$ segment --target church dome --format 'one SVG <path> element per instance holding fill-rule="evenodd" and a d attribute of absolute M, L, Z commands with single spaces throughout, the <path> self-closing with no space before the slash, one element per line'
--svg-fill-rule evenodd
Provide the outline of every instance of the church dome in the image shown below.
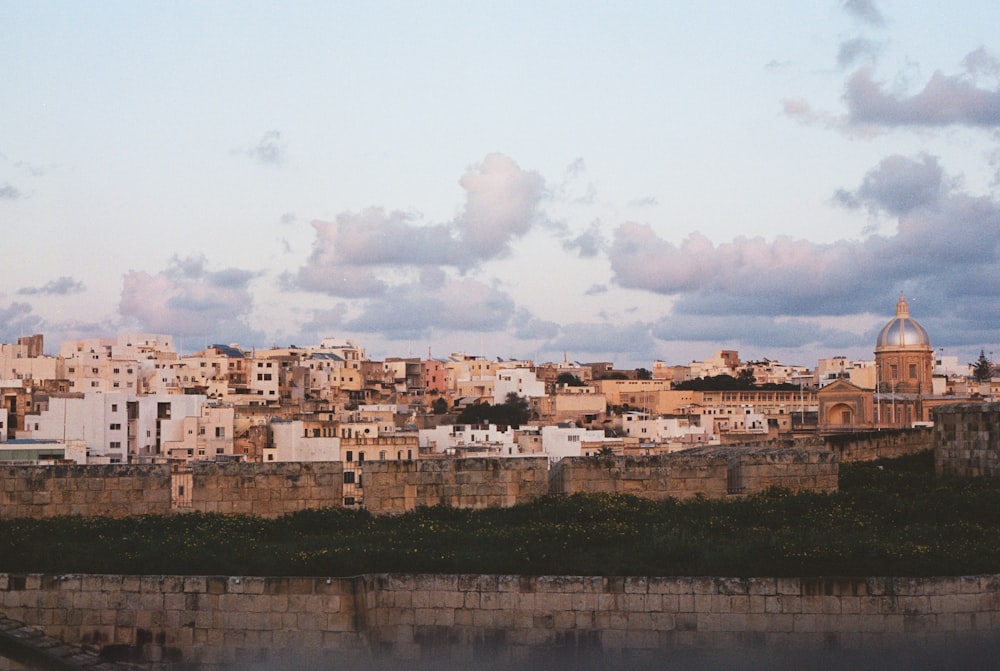
<path fill-rule="evenodd" d="M 930 340 L 927 331 L 915 320 L 910 317 L 907 302 L 901 292 L 896 308 L 896 316 L 885 325 L 878 335 L 875 349 L 896 348 L 916 348 L 927 349 L 931 348 Z"/>

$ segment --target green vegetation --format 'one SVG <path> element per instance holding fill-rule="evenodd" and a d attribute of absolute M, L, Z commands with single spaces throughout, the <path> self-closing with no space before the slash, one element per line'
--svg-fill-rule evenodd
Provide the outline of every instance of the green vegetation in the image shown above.
<path fill-rule="evenodd" d="M 712 391 L 768 390 L 773 391 L 798 391 L 800 386 L 790 383 L 766 383 L 759 385 L 754 384 L 754 374 L 752 368 L 748 367 L 740 370 L 737 378 L 727 374 L 722 374 L 715 376 L 701 377 L 676 383 L 673 388 L 677 390 Z"/>
<path fill-rule="evenodd" d="M 457 419 L 456 424 L 477 424 L 481 425 L 488 424 L 519 426 L 526 423 L 530 417 L 530 404 L 527 398 L 519 396 L 516 392 L 508 392 L 504 403 L 495 406 L 488 403 L 473 404 L 465 407 Z"/>
<path fill-rule="evenodd" d="M 745 499 L 653 502 L 629 496 L 600 495 L 553 497 L 515 508 L 475 511 L 433 507 L 394 517 L 375 518 L 363 511 L 331 509 L 299 512 L 276 520 L 195 513 L 125 519 L 65 517 L 44 520 L 0 519 L 0 572 L 270 575 L 352 575 L 369 572 L 442 572 L 543 574 L 795 576 L 832 575 L 950 575 L 1000 572 L 1000 479 L 935 478 L 931 453 L 896 460 L 841 465 L 841 492 L 792 494 L 779 489 Z"/>

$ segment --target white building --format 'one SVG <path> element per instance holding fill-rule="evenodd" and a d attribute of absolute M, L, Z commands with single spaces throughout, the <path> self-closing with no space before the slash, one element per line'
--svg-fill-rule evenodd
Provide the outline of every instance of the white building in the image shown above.
<path fill-rule="evenodd" d="M 622 443 L 621 439 L 607 438 L 603 430 L 586 429 L 571 423 L 561 423 L 541 427 L 542 450 L 549 458 L 550 462 L 555 462 L 566 457 L 593 456 L 600 453 L 601 449 L 605 447 L 610 447 L 618 453 L 621 449 Z"/>
<path fill-rule="evenodd" d="M 168 456 L 164 446 L 169 443 L 184 442 L 186 417 L 201 417 L 201 408 L 206 399 L 199 395 L 166 395 L 142 396 L 121 392 L 111 393 L 53 394 L 38 403 L 37 412 L 25 415 L 25 428 L 17 432 L 17 438 L 69 441 L 78 440 L 86 443 L 88 463 L 124 463 Z"/>
<path fill-rule="evenodd" d="M 535 371 L 525 368 L 504 368 L 497 371 L 493 387 L 493 404 L 497 405 L 505 403 L 509 393 L 514 393 L 521 397 L 529 398 L 546 396 L 545 382 L 537 380 Z"/>
<path fill-rule="evenodd" d="M 271 425 L 273 447 L 265 448 L 263 452 L 264 462 L 283 461 L 340 461 L 341 437 L 330 435 L 315 435 L 308 431 L 302 420 L 285 420 L 273 419 Z"/>
<path fill-rule="evenodd" d="M 418 443 L 421 451 L 431 451 L 435 453 L 462 456 L 517 456 L 521 453 L 516 438 L 515 430 L 509 427 L 501 431 L 495 424 L 483 425 L 457 424 L 453 425 L 442 425 L 432 429 L 421 429 L 418 433 Z"/>
<path fill-rule="evenodd" d="M 684 449 L 696 445 L 718 444 L 719 440 L 715 432 L 717 422 L 713 422 L 711 417 L 701 416 L 699 422 L 693 422 L 690 417 L 653 417 L 647 413 L 637 412 L 630 412 L 622 415 L 622 430 L 626 436 L 639 439 L 641 443 L 676 443 L 676 449 Z M 767 433 L 767 423 L 764 415 L 754 415 L 755 420 L 763 427 L 762 433 Z M 739 420 L 738 424 L 742 427 L 745 420 Z M 727 415 L 727 430 L 729 418 Z"/>

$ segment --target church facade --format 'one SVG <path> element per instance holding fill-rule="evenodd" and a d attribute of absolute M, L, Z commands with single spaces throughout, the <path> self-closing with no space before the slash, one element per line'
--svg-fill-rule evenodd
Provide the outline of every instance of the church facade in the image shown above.
<path fill-rule="evenodd" d="M 841 379 L 817 391 L 818 415 L 818 428 L 821 433 L 830 433 L 888 428 L 906 428 L 918 423 L 930 421 L 932 408 L 943 404 L 954 403 L 960 398 L 931 397 L 934 356 L 928 333 L 909 313 L 908 303 L 901 292 L 896 305 L 896 315 L 880 331 L 875 343 L 876 389 L 864 389 Z"/>

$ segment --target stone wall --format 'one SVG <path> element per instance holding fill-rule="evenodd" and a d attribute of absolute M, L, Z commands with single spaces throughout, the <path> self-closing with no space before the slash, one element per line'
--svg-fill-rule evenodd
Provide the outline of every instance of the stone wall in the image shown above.
<path fill-rule="evenodd" d="M 97 465 L 93 466 L 0 466 L 0 514 L 4 517 L 47 517 L 59 515 L 106 515 L 119 517 L 135 515 L 168 513 L 171 509 L 171 468 L 164 465 L 138 465 L 134 466 Z"/>
<path fill-rule="evenodd" d="M 774 486 L 796 490 L 837 491 L 839 468 L 835 453 L 819 450 L 779 449 L 752 447 L 705 447 L 665 455 L 632 457 L 613 456 L 565 458 L 553 466 L 549 492 L 556 494 L 571 494 L 581 492 L 601 492 L 631 494 L 653 499 L 672 497 L 683 499 L 699 494 L 711 497 L 757 493 Z"/>
<path fill-rule="evenodd" d="M 885 429 L 878 431 L 828 435 L 823 438 L 825 448 L 838 454 L 841 462 L 871 461 L 882 458 L 896 458 L 915 454 L 933 449 L 934 445 L 934 430 L 929 426 L 907 429 Z"/>
<path fill-rule="evenodd" d="M 449 458 L 408 461 L 365 461 L 364 466 L 364 506 L 374 514 L 391 514 L 404 512 L 420 506 L 445 505 L 462 508 L 508 507 L 533 501 L 548 493 L 548 460 L 545 456 L 514 458 Z"/>
<path fill-rule="evenodd" d="M 979 403 L 975 404 L 959 404 L 939 407 L 934 410 L 934 434 L 935 468 L 938 475 L 981 476 L 995 477 L 1000 475 L 1000 403 Z"/>
<path fill-rule="evenodd" d="M 191 508 L 203 512 L 250 514 L 266 517 L 275 517 L 302 509 L 341 506 L 343 501 L 343 462 L 333 462 L 223 463 L 207 462 L 192 462 Z"/>
<path fill-rule="evenodd" d="M 109 658 L 154 662 L 153 666 L 209 669 L 221 666 L 300 668 L 337 668 L 361 661 L 405 660 L 407 664 L 445 660 L 494 668 L 524 668 L 528 662 L 566 655 L 567 661 L 648 663 L 650 669 L 662 664 L 664 651 L 674 656 L 693 650 L 767 651 L 768 659 L 788 650 L 831 651 L 936 644 L 966 648 L 971 643 L 996 640 L 1000 629 L 1000 575 L 935 578 L 752 578 L 580 577 L 489 575 L 369 575 L 352 578 L 283 578 L 0 574 L 0 612 L 70 643 L 82 642 L 101 650 Z"/>
<path fill-rule="evenodd" d="M 167 514 L 173 511 L 191 511 L 253 514 L 271 518 L 300 509 L 342 506 L 343 466 L 342 462 L 307 462 L 262 464 L 194 462 L 188 472 L 171 472 L 170 465 L 40 466 L 0 466 L 0 516 L 41 518 L 62 515 L 107 516 L 120 517 L 149 514 Z"/>

